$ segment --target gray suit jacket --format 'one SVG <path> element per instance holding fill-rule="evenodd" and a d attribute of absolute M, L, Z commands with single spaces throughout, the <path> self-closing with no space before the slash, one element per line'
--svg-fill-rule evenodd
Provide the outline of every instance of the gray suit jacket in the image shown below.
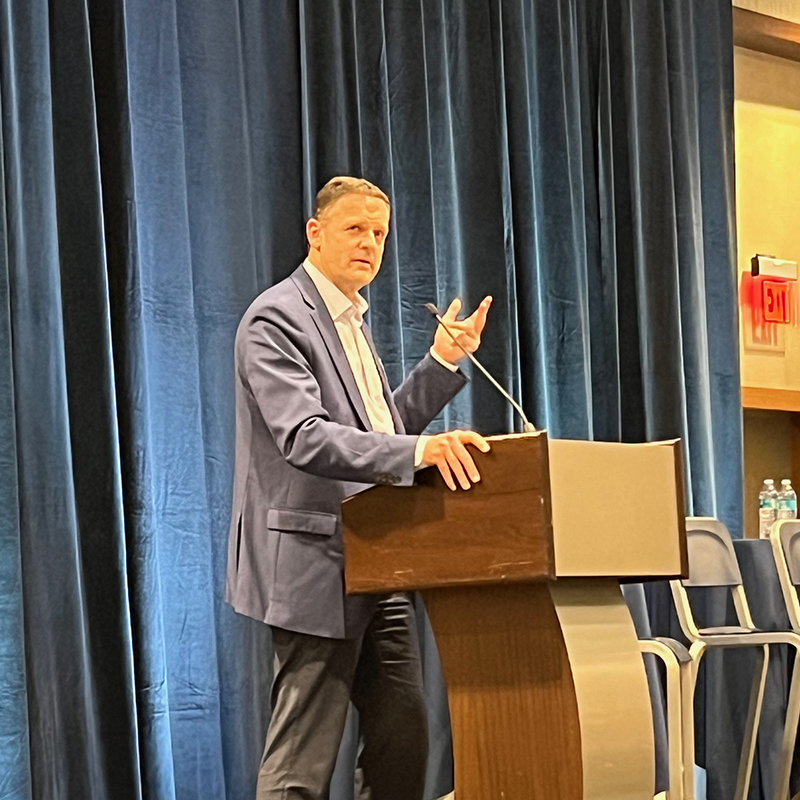
<path fill-rule="evenodd" d="M 345 497 L 375 483 L 412 485 L 414 452 L 418 434 L 467 381 L 462 372 L 451 372 L 427 355 L 392 394 L 379 358 L 375 357 L 398 434 L 393 436 L 373 431 L 331 316 L 302 265 L 288 278 L 261 294 L 247 310 L 238 328 L 235 346 L 236 449 L 233 506 L 229 538 L 226 598 L 236 611 L 280 628 L 333 638 L 355 638 L 363 633 L 376 604 L 372 596 L 345 596 L 340 504 Z"/>

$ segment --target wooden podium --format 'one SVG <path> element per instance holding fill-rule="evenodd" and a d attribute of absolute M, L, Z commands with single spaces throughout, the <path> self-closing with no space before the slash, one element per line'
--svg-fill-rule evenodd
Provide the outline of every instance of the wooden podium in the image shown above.
<path fill-rule="evenodd" d="M 687 574 L 681 465 L 678 442 L 636 445 L 550 440 L 540 432 L 492 438 L 492 452 L 474 455 L 482 480 L 469 491 L 451 492 L 433 467 L 419 472 L 413 488 L 373 487 L 343 503 L 347 591 L 357 593 L 422 590 L 438 645 L 448 692 L 454 744 L 456 800 L 651 800 L 654 793 L 654 742 L 649 691 L 635 632 L 619 587 L 619 579 L 672 578 Z"/>

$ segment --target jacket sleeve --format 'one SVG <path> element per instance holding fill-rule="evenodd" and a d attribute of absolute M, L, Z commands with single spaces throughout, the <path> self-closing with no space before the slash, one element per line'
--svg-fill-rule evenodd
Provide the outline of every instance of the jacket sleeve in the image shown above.
<path fill-rule="evenodd" d="M 412 434 L 420 434 L 441 410 L 468 382 L 466 375 L 460 370 L 453 372 L 440 364 L 428 353 L 414 368 L 399 387 L 393 393 L 393 399 L 403 422 L 407 433 Z"/>
<path fill-rule="evenodd" d="M 409 485 L 413 484 L 415 435 L 387 435 L 333 422 L 322 404 L 320 388 L 304 351 L 309 352 L 307 337 L 289 318 L 276 313 L 275 318 L 256 315 L 242 325 L 237 338 L 237 363 L 279 450 L 290 465 L 305 472 L 342 481 Z"/>

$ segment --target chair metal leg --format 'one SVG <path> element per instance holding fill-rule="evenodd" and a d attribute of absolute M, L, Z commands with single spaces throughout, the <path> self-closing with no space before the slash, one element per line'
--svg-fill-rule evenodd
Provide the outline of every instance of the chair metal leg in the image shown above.
<path fill-rule="evenodd" d="M 683 726 L 680 666 L 675 659 L 665 660 L 666 670 L 667 702 L 667 722 L 669 765 L 669 800 L 684 800 L 683 785 L 684 781 L 683 744 Z"/>
<path fill-rule="evenodd" d="M 695 763 L 695 752 L 694 703 L 699 672 L 702 659 L 707 649 L 705 642 L 697 640 L 691 644 L 689 651 L 692 660 L 684 668 L 681 675 L 682 682 L 683 726 L 682 742 L 683 746 L 683 794 L 684 800 L 696 800 L 694 767 Z"/>
<path fill-rule="evenodd" d="M 769 659 L 769 647 L 765 645 L 760 648 L 760 656 L 757 657 L 743 742 L 734 800 L 747 800 L 750 781 L 754 759 L 766 681 Z"/>
<path fill-rule="evenodd" d="M 642 652 L 657 656 L 664 664 L 666 672 L 666 697 L 669 781 L 669 791 L 667 797 L 671 800 L 685 800 L 683 789 L 684 756 L 683 739 L 683 705 L 682 694 L 683 688 L 682 672 L 691 667 L 691 661 L 682 667 L 673 651 L 665 643 L 655 640 L 642 640 L 639 645 Z"/>
<path fill-rule="evenodd" d="M 681 670 L 682 736 L 682 795 L 685 800 L 695 800 L 694 768 L 695 758 L 694 701 L 699 665 L 705 646 L 701 643 L 696 643 L 699 647 L 692 647 L 692 661 Z"/>
<path fill-rule="evenodd" d="M 774 796 L 775 800 L 785 800 L 789 795 L 789 784 L 795 745 L 800 717 L 800 652 L 798 652 L 792 672 L 781 750 L 778 773 Z"/>

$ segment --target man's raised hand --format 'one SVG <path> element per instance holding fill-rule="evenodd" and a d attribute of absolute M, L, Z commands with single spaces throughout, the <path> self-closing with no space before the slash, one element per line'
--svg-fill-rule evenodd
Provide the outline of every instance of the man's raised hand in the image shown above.
<path fill-rule="evenodd" d="M 480 345 L 481 336 L 492 301 L 491 296 L 486 296 L 475 311 L 469 316 L 461 320 L 457 318 L 462 306 L 460 299 L 454 299 L 442 316 L 442 320 L 457 339 L 459 344 L 469 353 L 474 353 Z M 442 327 L 438 326 L 434 338 L 433 349 L 440 357 L 452 364 L 456 364 L 464 357 L 464 353 Z"/>

